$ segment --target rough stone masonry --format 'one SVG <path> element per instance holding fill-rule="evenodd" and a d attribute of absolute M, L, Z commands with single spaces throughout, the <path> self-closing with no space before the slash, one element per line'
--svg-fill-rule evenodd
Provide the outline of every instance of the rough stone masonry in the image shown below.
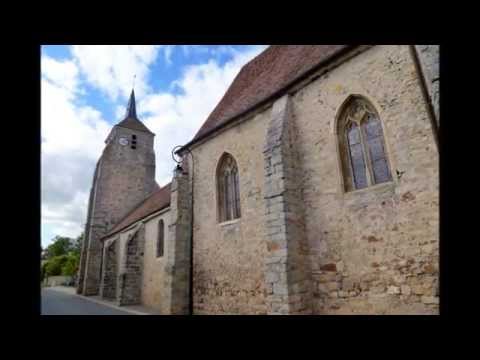
<path fill-rule="evenodd" d="M 82 249 L 79 292 L 87 295 L 98 293 L 121 304 L 144 303 L 168 314 L 220 314 L 439 314 L 439 157 L 436 138 L 439 127 L 439 49 L 437 45 L 309 46 L 271 46 L 244 67 L 207 121 L 207 130 L 182 150 L 183 163 L 174 173 L 168 199 L 156 207 L 151 204 L 152 194 L 161 194 L 155 188 L 154 173 L 153 134 L 131 119 L 114 127 L 95 172 L 88 212 L 86 239 Z M 383 138 L 381 146 L 392 179 L 354 190 L 346 189 L 344 135 L 341 124 L 343 111 L 353 99 L 363 99 L 378 117 Z M 240 217 L 223 222 L 220 217 L 217 169 L 225 153 L 234 158 L 238 169 Z M 159 240 L 159 221 L 165 221 L 165 253 L 156 257 Z M 113 234 L 108 233 L 116 224 L 143 209 L 144 213 Z M 130 138 L 137 136 L 138 150 L 119 145 L 119 138 Z M 210 119 L 224 119 L 215 127 Z M 364 151 L 367 162 L 374 155 Z"/>

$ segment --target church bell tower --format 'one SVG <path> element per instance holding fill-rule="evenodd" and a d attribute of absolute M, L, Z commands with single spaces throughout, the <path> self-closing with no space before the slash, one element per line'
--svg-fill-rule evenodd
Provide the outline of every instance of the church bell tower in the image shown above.
<path fill-rule="evenodd" d="M 156 189 L 155 172 L 154 134 L 138 119 L 136 111 L 135 94 L 132 90 L 124 119 L 114 126 L 105 142 L 106 145 L 96 167 L 90 194 L 85 234 L 80 261 L 77 292 L 86 295 L 97 295 L 99 291 L 101 277 L 102 245 L 100 239 L 104 236 L 120 221 Z"/>

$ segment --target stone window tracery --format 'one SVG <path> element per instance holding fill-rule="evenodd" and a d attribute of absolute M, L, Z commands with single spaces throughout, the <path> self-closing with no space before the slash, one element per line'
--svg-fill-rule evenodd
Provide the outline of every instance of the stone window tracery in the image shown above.
<path fill-rule="evenodd" d="M 387 182 L 392 180 L 391 174 L 385 150 L 385 145 L 382 127 L 379 117 L 372 105 L 364 99 L 359 97 L 352 97 L 344 107 L 340 115 L 338 132 L 340 152 L 341 157 L 344 180 L 345 191 L 349 191 L 361 189 L 377 184 Z"/>
<path fill-rule="evenodd" d="M 241 216 L 240 209 L 240 203 L 239 180 L 237 164 L 234 158 L 228 154 L 224 154 L 219 163 L 217 170 L 218 203 L 219 213 L 219 221 L 222 222 L 238 218 Z"/>

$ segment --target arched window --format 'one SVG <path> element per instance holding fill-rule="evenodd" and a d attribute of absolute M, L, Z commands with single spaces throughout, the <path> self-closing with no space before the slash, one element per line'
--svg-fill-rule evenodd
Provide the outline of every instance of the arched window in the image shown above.
<path fill-rule="evenodd" d="M 164 253 L 164 222 L 161 218 L 158 223 L 157 245 L 157 252 L 156 250 L 157 257 L 162 257 Z"/>
<path fill-rule="evenodd" d="M 338 127 L 338 131 L 340 151 L 344 180 L 345 190 L 350 191 L 364 188 L 373 185 L 386 182 L 393 180 L 392 179 L 385 150 L 385 146 L 382 127 L 379 117 L 372 105 L 364 99 L 359 97 L 351 97 L 343 107 L 339 118 Z"/>
<path fill-rule="evenodd" d="M 218 203 L 219 213 L 219 221 L 222 222 L 238 218 L 241 216 L 240 209 L 239 181 L 238 174 L 238 170 L 236 162 L 232 156 L 228 154 L 224 154 L 220 160 L 217 170 Z"/>

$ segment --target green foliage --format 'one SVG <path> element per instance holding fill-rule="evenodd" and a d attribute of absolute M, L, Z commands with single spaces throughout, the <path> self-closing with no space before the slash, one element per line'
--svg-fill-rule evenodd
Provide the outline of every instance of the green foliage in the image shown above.
<path fill-rule="evenodd" d="M 53 243 L 48 246 L 47 249 L 47 258 L 51 258 L 63 255 L 67 255 L 66 254 L 74 249 L 74 240 L 67 237 L 57 236 L 53 239 Z"/>
<path fill-rule="evenodd" d="M 79 254 L 72 251 L 67 255 L 67 259 L 63 266 L 62 267 L 61 271 L 62 275 L 70 276 L 74 276 L 78 270 L 79 260 L 80 256 Z"/>
<path fill-rule="evenodd" d="M 66 255 L 59 255 L 61 256 L 57 256 L 49 258 L 47 262 L 45 264 L 45 275 L 50 276 L 54 276 L 61 275 L 63 266 L 65 265 L 68 260 L 68 256 Z"/>
<path fill-rule="evenodd" d="M 77 254 L 80 255 L 81 249 L 84 239 L 84 232 L 83 232 L 73 241 L 72 251 Z"/>
<path fill-rule="evenodd" d="M 42 259 L 46 259 L 42 262 L 41 269 L 41 278 L 43 282 L 44 276 L 55 276 L 59 275 L 70 276 L 74 276 L 78 270 L 81 246 L 83 241 L 83 231 L 82 234 L 75 239 L 67 237 L 57 236 L 53 239 L 53 241 L 42 254 Z"/>

